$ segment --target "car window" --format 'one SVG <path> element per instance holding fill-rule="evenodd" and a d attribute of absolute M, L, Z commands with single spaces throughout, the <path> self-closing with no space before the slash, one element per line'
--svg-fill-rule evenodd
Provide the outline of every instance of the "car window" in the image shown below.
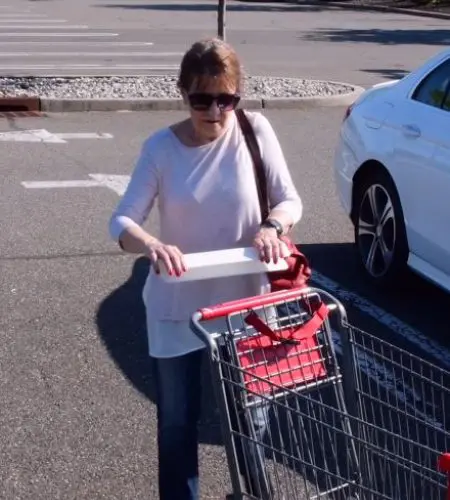
<path fill-rule="evenodd" d="M 439 66 L 428 75 L 422 81 L 416 89 L 412 98 L 415 100 L 431 106 L 450 110 L 450 96 L 448 91 L 450 82 L 450 59 L 448 59 Z"/>
<path fill-rule="evenodd" d="M 450 111 L 450 84 L 447 88 L 442 105 L 442 108 L 445 110 Z"/>

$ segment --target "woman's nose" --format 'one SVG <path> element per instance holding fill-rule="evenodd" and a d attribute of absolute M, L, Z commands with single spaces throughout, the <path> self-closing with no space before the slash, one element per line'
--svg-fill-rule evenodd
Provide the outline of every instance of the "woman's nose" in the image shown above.
<path fill-rule="evenodd" d="M 217 105 L 216 101 L 213 101 L 213 102 L 208 110 L 208 117 L 212 119 L 217 119 L 219 118 L 221 113 L 219 108 Z"/>

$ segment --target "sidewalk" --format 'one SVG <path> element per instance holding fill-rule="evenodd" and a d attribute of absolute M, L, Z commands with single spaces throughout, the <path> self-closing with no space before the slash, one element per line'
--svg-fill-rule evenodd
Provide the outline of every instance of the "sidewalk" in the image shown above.
<path fill-rule="evenodd" d="M 299 0 L 295 1 L 289 0 L 276 0 L 283 3 L 292 3 L 317 6 L 333 8 L 339 8 L 353 10 L 365 10 L 383 12 L 389 12 L 441 19 L 450 19 L 450 2 L 446 0 L 438 6 L 431 3 L 425 4 L 419 7 L 417 2 L 410 0 L 352 0 L 311 0 L 303 1 Z M 239 1 L 253 3 L 271 3 L 271 0 L 237 0 Z"/>

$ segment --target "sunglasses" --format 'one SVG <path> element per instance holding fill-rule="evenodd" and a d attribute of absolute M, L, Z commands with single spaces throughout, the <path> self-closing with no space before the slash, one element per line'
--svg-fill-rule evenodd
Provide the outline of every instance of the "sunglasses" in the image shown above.
<path fill-rule="evenodd" d="M 212 105 L 215 101 L 220 111 L 228 111 L 232 110 L 236 107 L 240 100 L 240 96 L 237 94 L 231 94 L 223 93 L 216 95 L 205 93 L 193 93 L 188 96 L 189 103 L 192 109 L 199 111 L 207 111 Z"/>

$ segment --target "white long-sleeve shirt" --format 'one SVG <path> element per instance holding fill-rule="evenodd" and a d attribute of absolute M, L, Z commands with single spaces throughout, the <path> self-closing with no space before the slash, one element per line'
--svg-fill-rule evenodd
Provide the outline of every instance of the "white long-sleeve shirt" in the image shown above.
<path fill-rule="evenodd" d="M 110 219 L 110 234 L 116 242 L 123 230 L 136 224 L 141 226 L 146 220 L 157 198 L 160 218 L 160 239 L 163 243 L 176 245 L 184 254 L 250 246 L 261 222 L 259 203 L 252 160 L 237 120 L 235 115 L 225 133 L 210 143 L 197 147 L 184 146 L 169 127 L 161 129 L 153 134 L 145 141 L 127 189 Z M 146 308 L 149 354 L 155 357 L 178 356 L 202 347 L 202 343 L 189 328 L 189 318 L 199 308 L 218 303 L 268 292 L 269 284 L 266 274 L 236 276 L 205 280 L 174 283 L 165 282 L 151 270 L 144 285 L 143 300 Z M 266 170 L 269 197 L 272 210 L 276 207 L 289 213 L 295 223 L 301 219 L 302 203 L 293 183 L 277 137 L 267 118 L 259 112 L 246 112 L 257 136 Z"/>

